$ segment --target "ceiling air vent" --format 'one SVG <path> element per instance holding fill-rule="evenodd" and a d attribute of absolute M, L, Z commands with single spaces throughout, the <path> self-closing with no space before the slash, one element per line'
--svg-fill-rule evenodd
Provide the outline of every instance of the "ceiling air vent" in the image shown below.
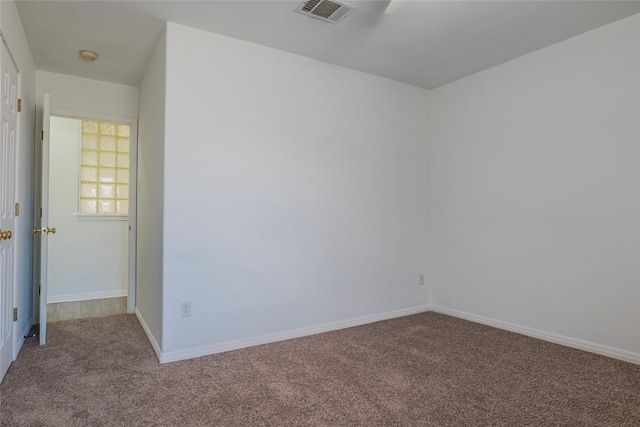
<path fill-rule="evenodd" d="M 351 11 L 355 9 L 353 6 L 334 0 L 309 0 L 307 1 L 303 1 L 296 9 L 297 12 L 319 19 L 336 24 L 342 21 Z"/>

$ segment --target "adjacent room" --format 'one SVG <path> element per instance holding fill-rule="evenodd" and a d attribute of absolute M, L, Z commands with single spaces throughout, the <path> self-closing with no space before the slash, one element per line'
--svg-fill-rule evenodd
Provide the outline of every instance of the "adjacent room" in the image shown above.
<path fill-rule="evenodd" d="M 193 1 L 6 1 L 0 2 L 1 62 L 0 239 L 0 424 L 10 426 L 412 425 L 429 426 L 640 426 L 640 1 L 421 1 L 417 0 Z"/>

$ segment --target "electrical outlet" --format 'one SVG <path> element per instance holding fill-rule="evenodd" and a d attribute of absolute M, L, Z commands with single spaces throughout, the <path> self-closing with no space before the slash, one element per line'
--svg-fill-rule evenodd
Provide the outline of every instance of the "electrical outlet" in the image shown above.
<path fill-rule="evenodd" d="M 182 302 L 181 305 L 181 317 L 190 317 L 191 315 L 191 302 L 189 301 L 185 302 Z"/>
<path fill-rule="evenodd" d="M 422 272 L 419 276 L 419 285 L 421 286 L 425 285 L 424 276 L 424 275 Z"/>

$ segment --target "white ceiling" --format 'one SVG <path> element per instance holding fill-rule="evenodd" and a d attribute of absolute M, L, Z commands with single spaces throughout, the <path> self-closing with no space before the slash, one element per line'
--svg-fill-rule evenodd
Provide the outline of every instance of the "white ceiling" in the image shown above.
<path fill-rule="evenodd" d="M 384 15 L 388 1 L 347 1 L 358 9 L 337 26 L 293 12 L 299 1 L 30 1 L 20 0 L 18 6 L 37 69 L 132 85 L 138 85 L 154 43 L 165 20 L 253 42 L 429 89 L 439 86 L 633 14 L 640 12 L 640 1 L 417 1 L 408 1 L 393 15 Z M 82 49 L 95 50 L 101 58 L 92 64 L 80 60 L 77 53 Z"/>

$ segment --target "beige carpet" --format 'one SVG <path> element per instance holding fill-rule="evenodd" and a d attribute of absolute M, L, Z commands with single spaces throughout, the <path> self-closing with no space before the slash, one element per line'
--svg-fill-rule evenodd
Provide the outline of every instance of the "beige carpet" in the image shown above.
<path fill-rule="evenodd" d="M 428 313 L 338 331 L 160 366 L 135 317 L 126 315 L 51 323 L 49 344 L 41 348 L 30 339 L 0 386 L 1 425 L 7 426 L 446 426 L 640 426 L 640 366 L 633 365 L 438 314 Z"/>

